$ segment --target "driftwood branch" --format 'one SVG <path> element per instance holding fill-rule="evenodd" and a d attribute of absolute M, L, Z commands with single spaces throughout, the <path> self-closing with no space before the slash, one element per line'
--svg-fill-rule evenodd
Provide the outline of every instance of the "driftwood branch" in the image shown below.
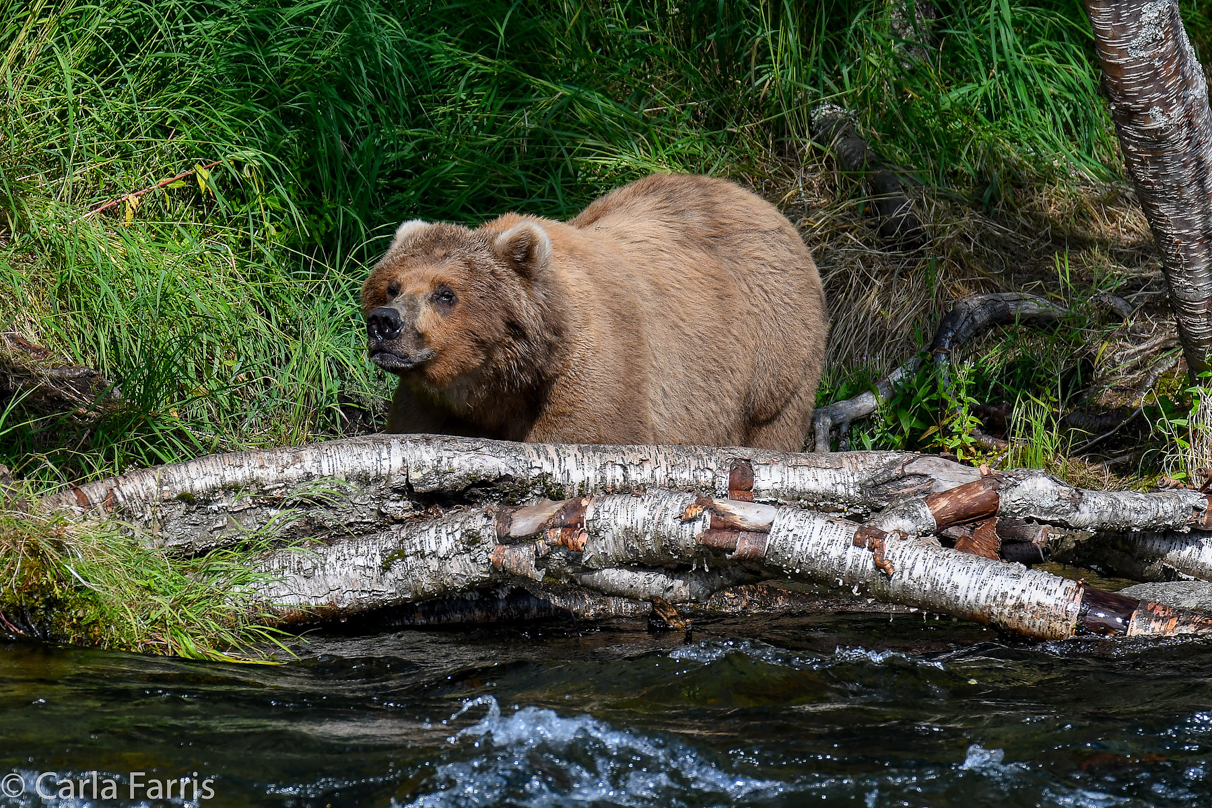
<path fill-rule="evenodd" d="M 1036 296 L 1024 293 L 994 293 L 972 296 L 961 301 L 943 318 L 928 349 L 947 391 L 953 387 L 949 371 L 951 352 L 970 339 L 986 332 L 996 326 L 1016 323 L 1039 324 L 1054 322 L 1066 314 L 1064 309 Z M 895 389 L 919 370 L 922 361 L 920 357 L 913 357 L 876 384 L 875 389 L 849 399 L 818 408 L 813 416 L 814 449 L 822 453 L 830 451 L 830 434 L 836 430 L 839 435 L 840 449 L 845 450 L 847 431 L 852 421 L 867 417 L 877 410 L 880 402 L 890 397 Z"/>

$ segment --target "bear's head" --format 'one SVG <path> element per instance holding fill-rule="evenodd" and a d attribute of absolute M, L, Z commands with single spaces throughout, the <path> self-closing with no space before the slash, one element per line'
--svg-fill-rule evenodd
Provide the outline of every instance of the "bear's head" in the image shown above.
<path fill-rule="evenodd" d="M 399 226 L 391 246 L 363 286 L 362 295 L 370 360 L 387 371 L 419 382 L 440 395 L 459 382 L 482 387 L 487 374 L 513 388 L 529 382 L 521 377 L 532 373 L 543 343 L 552 337 L 542 278 L 553 251 L 550 238 L 540 223 L 519 219 L 506 229 L 484 227 L 473 231 L 456 225 L 408 221 Z"/>

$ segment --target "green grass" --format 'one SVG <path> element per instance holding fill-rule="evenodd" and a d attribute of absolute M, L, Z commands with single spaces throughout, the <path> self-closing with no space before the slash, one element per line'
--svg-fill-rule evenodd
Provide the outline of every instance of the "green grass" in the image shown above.
<path fill-rule="evenodd" d="M 265 577 L 249 569 L 244 553 L 227 549 L 199 559 L 178 558 L 148 547 L 143 537 L 112 521 L 73 523 L 60 514 L 22 513 L 0 509 L 0 629 L 23 635 L 97 647 L 207 659 L 261 659 L 280 644 L 281 632 L 265 627 L 273 618 L 247 594 L 248 588 Z"/>

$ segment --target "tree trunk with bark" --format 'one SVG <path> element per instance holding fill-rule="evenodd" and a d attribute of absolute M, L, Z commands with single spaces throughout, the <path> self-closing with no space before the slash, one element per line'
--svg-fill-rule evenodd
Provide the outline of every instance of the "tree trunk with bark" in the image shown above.
<path fill-rule="evenodd" d="M 1205 75 L 1188 38 L 1176 0 L 1085 0 L 1104 77 L 1104 84 L 1128 172 L 1135 187 L 1160 253 L 1184 353 L 1193 376 L 1212 368 L 1212 118 Z"/>

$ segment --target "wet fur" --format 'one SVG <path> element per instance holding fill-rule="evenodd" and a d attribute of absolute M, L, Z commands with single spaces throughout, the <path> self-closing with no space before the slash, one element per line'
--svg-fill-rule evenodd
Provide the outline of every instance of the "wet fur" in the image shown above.
<path fill-rule="evenodd" d="M 828 323 L 821 283 L 810 254 L 793 226 L 769 203 L 729 182 L 698 176 L 654 175 L 602 197 L 568 223 L 508 214 L 473 230 L 446 224 L 407 223 L 362 290 L 364 312 L 385 304 L 412 305 L 408 349 L 423 345 L 435 352 L 433 358 L 402 374 L 386 427 L 392 432 L 440 432 L 544 442 L 705 444 L 800 450 L 809 423 L 824 357 Z M 459 302 L 445 312 L 430 299 L 441 284 L 455 290 Z M 392 282 L 401 287 L 394 298 L 387 293 Z"/>

